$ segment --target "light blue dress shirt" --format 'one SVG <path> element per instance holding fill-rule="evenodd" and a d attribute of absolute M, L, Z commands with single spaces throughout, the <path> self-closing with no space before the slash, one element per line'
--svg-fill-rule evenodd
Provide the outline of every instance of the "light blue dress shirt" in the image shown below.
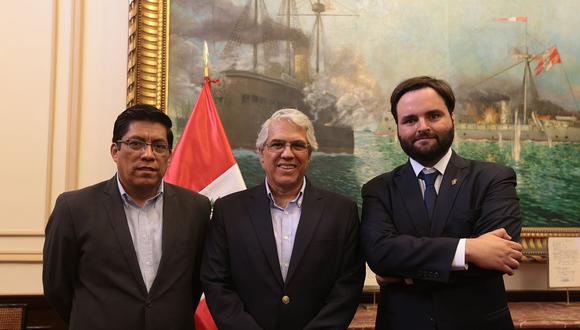
<path fill-rule="evenodd" d="M 298 194 L 293 200 L 289 202 L 285 209 L 276 204 L 269 187 L 267 181 L 265 183 L 268 196 L 270 200 L 270 212 L 272 220 L 273 229 L 276 242 L 277 250 L 282 276 L 285 282 L 288 271 L 297 230 L 301 214 L 304 191 L 306 183 L 305 177 L 301 189 Z"/>
<path fill-rule="evenodd" d="M 143 207 L 139 207 L 123 188 L 117 174 L 117 179 L 118 187 L 122 197 L 124 209 L 133 243 L 136 252 L 141 273 L 147 289 L 149 291 L 157 274 L 162 252 L 162 234 L 163 212 L 163 182 L 161 183 L 157 194 L 146 201 Z"/>

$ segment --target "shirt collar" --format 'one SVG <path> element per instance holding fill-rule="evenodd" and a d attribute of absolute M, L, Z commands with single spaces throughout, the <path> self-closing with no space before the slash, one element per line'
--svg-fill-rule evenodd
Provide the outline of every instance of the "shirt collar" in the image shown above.
<path fill-rule="evenodd" d="M 125 191 L 120 181 L 118 173 L 116 175 L 116 179 L 119 191 L 125 204 L 129 204 L 130 203 L 135 204 L 133 200 L 129 194 Z M 148 201 L 153 201 L 160 197 L 164 192 L 164 181 L 162 180 L 161 184 L 160 184 L 156 195 L 146 201 L 146 205 Z"/>
<path fill-rule="evenodd" d="M 453 149 L 449 148 L 445 155 L 432 167 L 431 168 L 427 167 L 424 166 L 415 160 L 411 158 L 409 158 L 412 167 L 416 177 L 417 176 L 418 176 L 420 172 L 424 169 L 430 170 L 431 169 L 437 170 L 442 175 L 443 175 L 452 155 L 452 150 Z M 433 172 L 428 170 L 426 174 Z"/>
<path fill-rule="evenodd" d="M 299 192 L 296 197 L 292 200 L 289 202 L 291 203 L 295 202 L 298 206 L 299 207 L 301 207 L 306 183 L 306 180 L 304 176 L 302 186 Z M 268 184 L 267 178 L 265 178 L 265 183 L 267 195 L 270 201 L 271 205 L 272 205 L 276 206 L 275 202 Z"/>

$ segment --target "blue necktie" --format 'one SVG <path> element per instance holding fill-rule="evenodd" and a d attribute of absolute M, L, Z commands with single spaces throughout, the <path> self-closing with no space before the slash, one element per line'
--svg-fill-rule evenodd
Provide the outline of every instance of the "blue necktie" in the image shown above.
<path fill-rule="evenodd" d="M 424 202 L 427 212 L 429 219 L 433 218 L 432 217 L 435 206 L 437 195 L 434 184 L 436 179 L 439 174 L 438 170 L 429 174 L 425 174 L 423 171 L 419 173 L 419 178 L 425 182 Z"/>

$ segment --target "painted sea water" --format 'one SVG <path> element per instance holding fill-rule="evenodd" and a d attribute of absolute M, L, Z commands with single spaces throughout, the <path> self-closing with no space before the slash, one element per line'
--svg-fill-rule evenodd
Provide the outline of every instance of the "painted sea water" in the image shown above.
<path fill-rule="evenodd" d="M 522 209 L 524 226 L 531 227 L 539 226 L 566 227 L 580 227 L 580 144 L 563 143 L 550 145 L 541 142 L 523 141 L 521 145 L 521 159 L 518 163 L 512 160 L 512 146 L 510 142 L 462 140 L 456 140 L 452 148 L 465 158 L 489 161 L 511 166 L 517 171 L 517 189 Z M 360 188 L 368 180 L 407 161 L 407 157 L 400 148 L 397 138 L 392 136 L 379 136 L 367 131 L 357 131 L 355 135 L 355 154 L 340 154 L 314 153 L 307 174 L 308 178 L 318 185 L 351 197 L 361 206 Z M 235 149 L 234 154 L 237 159 L 247 186 L 249 187 L 263 182 L 263 172 L 256 153 L 249 150 Z"/>

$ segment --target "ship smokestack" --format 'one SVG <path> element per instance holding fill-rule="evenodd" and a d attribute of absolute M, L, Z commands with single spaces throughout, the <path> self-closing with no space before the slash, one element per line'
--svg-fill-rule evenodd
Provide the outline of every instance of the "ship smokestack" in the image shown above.
<path fill-rule="evenodd" d="M 510 105 L 509 100 L 502 100 L 498 103 L 500 104 L 500 123 L 503 124 L 507 124 L 510 120 L 511 116 Z"/>
<path fill-rule="evenodd" d="M 304 83 L 309 81 L 309 50 L 307 46 L 303 45 L 295 45 L 295 51 L 294 58 L 295 68 L 294 77 L 299 81 Z"/>

